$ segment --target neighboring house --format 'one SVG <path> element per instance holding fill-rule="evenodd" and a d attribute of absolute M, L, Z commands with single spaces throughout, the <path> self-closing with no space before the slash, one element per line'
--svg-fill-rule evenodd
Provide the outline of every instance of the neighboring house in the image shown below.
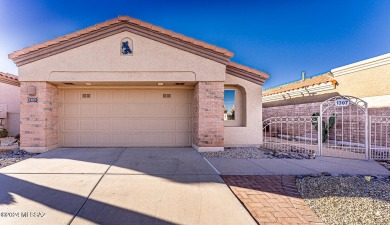
<path fill-rule="evenodd" d="M 9 136 L 15 136 L 19 134 L 20 120 L 20 84 L 17 76 L 11 74 L 0 72 L 0 129 L 7 129 L 9 133 Z"/>
<path fill-rule="evenodd" d="M 386 116 L 390 116 L 390 53 L 365 60 L 348 65 L 333 69 L 328 73 L 306 79 L 304 72 L 301 80 L 269 89 L 263 91 L 263 119 L 278 116 L 309 116 L 314 113 L 320 111 L 320 104 L 324 101 L 332 97 L 342 95 L 353 96 L 362 99 L 368 103 L 368 115 Z"/>
<path fill-rule="evenodd" d="M 19 68 L 19 79 L 21 83 L 21 148 L 28 151 L 41 152 L 60 147 L 131 147 L 192 146 L 199 151 L 210 151 L 223 150 L 223 146 L 257 146 L 262 143 L 261 96 L 263 83 L 270 76 L 262 72 L 229 61 L 234 54 L 223 49 L 126 16 L 122 16 L 53 40 L 17 51 L 9 55 Z M 224 121 L 224 89 L 235 90 L 235 121 Z"/>

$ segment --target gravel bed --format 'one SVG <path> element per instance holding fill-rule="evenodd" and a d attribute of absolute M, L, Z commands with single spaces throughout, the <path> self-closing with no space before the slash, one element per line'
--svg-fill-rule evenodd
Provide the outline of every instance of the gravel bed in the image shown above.
<path fill-rule="evenodd" d="M 270 159 L 281 159 L 285 158 L 292 159 L 311 159 L 315 158 L 315 154 L 312 155 L 303 153 L 291 152 L 288 153 L 284 152 L 279 152 L 260 148 L 254 147 L 225 147 L 224 151 L 212 152 L 205 152 L 201 153 L 202 156 L 208 158 L 239 158 Z"/>
<path fill-rule="evenodd" d="M 351 175 L 345 174 L 331 177 L 329 173 L 323 173 L 322 175 L 302 176 L 298 176 L 297 183 L 298 189 L 308 205 L 327 225 L 337 225 L 341 224 L 346 225 L 352 224 L 377 225 L 390 225 L 390 176 L 375 176 Z"/>
<path fill-rule="evenodd" d="M 16 150 L 9 152 L 0 152 L 0 168 L 8 166 L 21 161 L 32 157 L 39 154 L 40 153 L 29 153 L 23 150 L 19 150 L 18 147 Z"/>

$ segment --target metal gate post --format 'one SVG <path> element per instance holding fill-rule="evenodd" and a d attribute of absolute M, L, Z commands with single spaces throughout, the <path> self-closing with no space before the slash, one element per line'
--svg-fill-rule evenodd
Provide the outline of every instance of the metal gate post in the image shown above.
<path fill-rule="evenodd" d="M 318 142 L 319 156 L 323 155 L 322 154 L 322 118 L 323 114 L 322 109 L 323 107 L 321 103 L 320 108 L 320 114 L 318 119 L 317 117 L 318 127 Z"/>
<path fill-rule="evenodd" d="M 366 160 L 370 160 L 370 158 L 371 144 L 369 140 L 371 140 L 370 124 L 371 123 L 369 123 L 371 119 L 368 116 L 368 111 L 366 107 L 365 117 L 366 117 L 365 129 L 365 133 L 366 137 L 365 136 L 366 148 Z M 370 136 L 368 136 L 369 134 Z"/>

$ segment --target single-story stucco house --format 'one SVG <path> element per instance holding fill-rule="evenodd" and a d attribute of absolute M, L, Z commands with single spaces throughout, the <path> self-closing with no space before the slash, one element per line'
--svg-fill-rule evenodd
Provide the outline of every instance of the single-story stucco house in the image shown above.
<path fill-rule="evenodd" d="M 21 94 L 20 114 L 21 148 L 31 152 L 41 152 L 61 147 L 173 147 L 192 146 L 199 151 L 212 151 L 223 150 L 223 146 L 259 146 L 262 142 L 262 85 L 269 75 L 265 73 L 245 66 L 230 62 L 233 53 L 223 49 L 126 16 L 116 18 L 59 38 L 16 51 L 8 56 L 18 65 Z M 224 121 L 224 95 L 229 90 L 229 96 L 234 96 L 229 105 L 234 107 L 234 117 Z"/>
<path fill-rule="evenodd" d="M 17 76 L 7 73 L 0 72 L 0 129 L 8 129 L 8 136 L 15 136 L 19 134 L 20 122 L 20 87 L 19 89 L 20 83 Z"/>

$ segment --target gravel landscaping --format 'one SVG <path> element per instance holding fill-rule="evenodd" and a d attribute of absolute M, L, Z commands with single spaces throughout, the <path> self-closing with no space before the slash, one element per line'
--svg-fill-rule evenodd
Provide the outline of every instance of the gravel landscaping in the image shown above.
<path fill-rule="evenodd" d="M 328 225 L 350 224 L 379 225 L 390 225 L 390 176 L 373 176 L 353 175 L 343 174 L 345 175 L 331 176 L 327 173 L 308 176 L 298 176 L 297 183 L 298 189 L 305 201 L 314 212 Z"/>
<path fill-rule="evenodd" d="M 19 150 L 19 148 L 17 148 L 13 151 L 7 152 L 0 152 L 0 168 L 8 166 L 21 161 L 32 157 L 39 154 L 40 153 L 29 153 L 23 150 Z"/>
<path fill-rule="evenodd" d="M 280 152 L 253 147 L 225 147 L 224 151 L 212 152 L 205 152 L 201 153 L 202 156 L 208 158 L 243 158 L 248 159 L 246 158 L 263 159 L 281 159 L 285 158 L 290 159 L 313 159 L 317 156 L 315 154 L 311 154 L 292 152 Z"/>

